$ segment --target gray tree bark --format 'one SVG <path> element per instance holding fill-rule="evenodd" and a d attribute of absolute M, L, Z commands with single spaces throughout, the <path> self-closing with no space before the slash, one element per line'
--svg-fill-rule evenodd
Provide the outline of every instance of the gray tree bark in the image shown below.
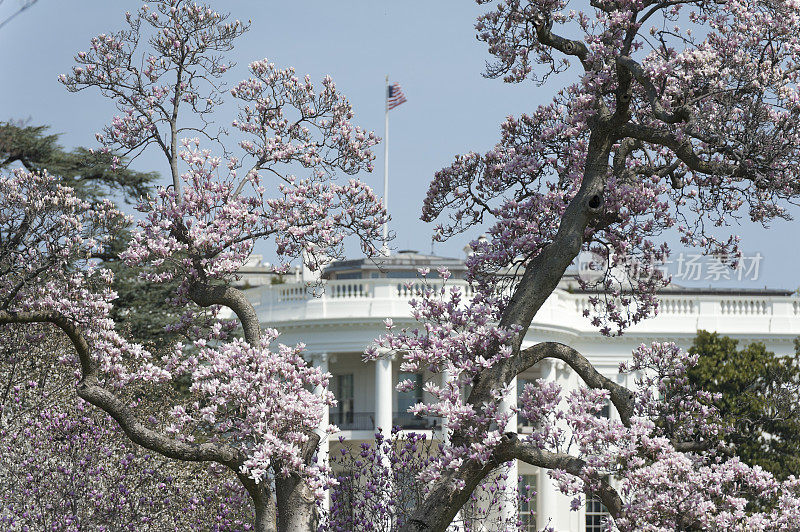
<path fill-rule="evenodd" d="M 290 475 L 288 478 L 276 478 L 276 489 L 278 515 L 277 519 L 279 532 L 312 532 L 316 530 L 319 522 L 319 518 L 314 494 L 305 482 L 296 475 Z"/>
<path fill-rule="evenodd" d="M 154 431 L 139 421 L 138 416 L 114 393 L 100 384 L 96 365 L 91 357 L 90 348 L 78 325 L 68 318 L 55 312 L 14 312 L 0 311 L 0 324 L 25 323 L 51 323 L 63 331 L 70 339 L 78 355 L 82 376 L 76 387 L 78 396 L 109 414 L 133 442 L 169 458 L 186 461 L 212 461 L 226 466 L 234 472 L 250 495 L 255 511 L 254 526 L 255 532 L 275 532 L 279 531 L 310 532 L 315 530 L 319 520 L 314 497 L 309 487 L 296 475 L 277 479 L 277 501 L 265 483 L 258 484 L 239 472 L 246 459 L 242 451 L 223 444 L 209 443 L 187 443 Z M 199 305 L 205 307 L 217 304 L 228 306 L 236 313 L 242 324 L 247 342 L 258 347 L 261 343 L 260 326 L 254 309 L 242 292 L 232 287 L 196 285 L 190 291 L 191 298 Z M 303 454 L 306 461 L 312 460 L 320 437 L 312 433 Z"/>
<path fill-rule="evenodd" d="M 248 488 L 256 508 L 256 528 L 257 532 L 277 530 L 284 532 L 312 532 L 316 530 L 319 519 L 314 494 L 307 484 L 298 476 L 293 474 L 286 478 L 280 477 L 277 463 L 274 467 L 275 481 L 275 501 L 270 496 L 265 500 L 259 494 L 258 505 L 253 492 Z M 242 291 L 229 286 L 212 286 L 196 284 L 191 287 L 190 296 L 195 303 L 203 307 L 214 305 L 223 305 L 232 309 L 237 316 L 243 328 L 246 341 L 253 346 L 261 346 L 261 333 L 257 313 Z M 319 435 L 312 433 L 303 452 L 303 461 L 308 464 L 312 460 L 319 442 Z M 258 506 L 265 506 L 260 512 Z"/>
<path fill-rule="evenodd" d="M 614 138 L 611 132 L 613 125 L 612 115 L 602 108 L 592 127 L 583 179 L 579 190 L 566 208 L 555 237 L 527 266 L 501 318 L 500 327 L 520 326 L 523 331 L 527 330 L 535 315 L 556 287 L 568 267 L 581 250 L 585 229 L 595 216 L 603 210 L 603 196 Z M 401 529 L 402 532 L 444 532 L 472 492 L 491 470 L 508 460 L 515 458 L 530 462 L 532 454 L 512 453 L 507 445 L 495 451 L 493 461 L 485 465 L 469 459 L 456 471 L 445 473 L 442 479 L 435 483 L 428 495 L 414 511 L 412 516 Z M 479 374 L 468 399 L 469 404 L 478 405 L 491 400 L 491 392 L 505 385 L 526 367 L 520 351 L 523 335 L 518 335 L 512 346 L 514 356 L 492 368 Z M 554 458 L 549 456 L 547 461 L 532 464 L 547 468 Z M 462 443 L 457 432 L 452 439 L 454 444 Z M 549 38 L 555 37 L 548 33 Z"/>

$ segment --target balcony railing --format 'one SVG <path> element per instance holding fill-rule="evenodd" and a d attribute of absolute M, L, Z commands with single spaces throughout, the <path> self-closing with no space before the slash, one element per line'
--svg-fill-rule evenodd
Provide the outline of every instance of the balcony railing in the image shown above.
<path fill-rule="evenodd" d="M 412 280 L 390 279 L 335 280 L 324 282 L 325 290 L 316 294 L 304 283 L 290 283 L 265 286 L 260 304 L 264 305 L 319 300 L 334 300 L 373 299 L 382 298 L 407 300 L 421 295 L 426 284 L 419 280 Z M 463 280 L 451 279 L 446 285 L 450 287 L 457 287 L 467 297 L 472 297 L 474 293 L 473 287 Z M 430 279 L 427 284 L 431 288 L 441 287 L 441 281 L 437 279 Z"/>
<path fill-rule="evenodd" d="M 329 415 L 329 423 L 335 425 L 342 430 L 374 430 L 374 412 L 343 412 L 331 411 Z"/>
<path fill-rule="evenodd" d="M 372 412 L 347 412 L 331 411 L 329 414 L 329 423 L 335 425 L 342 430 L 375 430 L 374 420 L 376 415 Z M 433 418 L 421 417 L 407 412 L 393 412 L 393 425 L 408 430 L 414 429 L 423 430 L 432 430 L 440 427 L 439 419 Z"/>
<path fill-rule="evenodd" d="M 403 429 L 420 429 L 429 430 L 439 428 L 439 420 L 435 418 L 430 418 L 418 416 L 407 412 L 393 412 L 393 425 L 398 426 Z"/>
<path fill-rule="evenodd" d="M 296 322 L 306 320 L 363 317 L 406 317 L 410 316 L 409 299 L 420 297 L 424 284 L 419 280 L 410 280 L 410 285 L 400 279 L 381 279 L 344 279 L 325 282 L 324 291 L 317 287 L 316 294 L 303 283 L 292 283 L 261 286 L 254 302 L 261 320 L 268 322 Z M 659 297 L 660 303 L 657 320 L 649 320 L 643 327 L 663 328 L 661 324 L 669 322 L 669 327 L 681 327 L 688 332 L 695 331 L 699 328 L 726 329 L 727 325 L 738 331 L 744 323 L 762 329 L 789 334 L 800 334 L 800 298 L 785 294 L 735 294 L 721 293 L 665 293 Z M 591 310 L 590 294 L 556 290 L 542 307 L 534 321 L 566 327 L 593 329 L 583 312 Z M 473 288 L 463 279 L 450 279 L 446 284 L 461 291 L 464 301 L 474 296 Z M 442 286 L 439 279 L 430 279 L 430 287 Z"/>

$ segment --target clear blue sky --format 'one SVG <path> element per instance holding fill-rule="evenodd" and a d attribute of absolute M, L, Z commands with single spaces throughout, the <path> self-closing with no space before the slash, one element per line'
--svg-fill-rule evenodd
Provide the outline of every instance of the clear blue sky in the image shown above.
<path fill-rule="evenodd" d="M 266 57 L 281 66 L 294 66 L 299 74 L 310 74 L 314 80 L 329 73 L 354 105 L 356 123 L 383 136 L 383 93 L 384 75 L 401 84 L 409 101 L 390 113 L 390 199 L 391 227 L 398 235 L 392 247 L 430 252 L 431 227 L 419 220 L 420 206 L 433 173 L 449 163 L 457 152 L 489 150 L 499 138 L 499 125 L 506 115 L 532 111 L 571 78 L 554 78 L 554 86 L 539 88 L 532 84 L 508 85 L 481 77 L 488 54 L 474 36 L 473 25 L 480 8 L 471 2 L 451 0 L 390 2 L 373 0 L 321 1 L 218 0 L 209 2 L 217 9 L 231 11 L 232 17 L 252 21 L 251 30 L 240 39 L 232 55 L 239 65 L 228 80 L 232 83 L 245 76 L 245 66 L 252 60 Z M 94 135 L 114 114 L 114 108 L 95 91 L 70 94 L 56 81 L 58 74 L 70 71 L 74 54 L 86 48 L 92 36 L 122 28 L 124 10 L 134 11 L 141 3 L 124 0 L 42 0 L 0 30 L 0 120 L 31 118 L 31 124 L 50 124 L 65 146 L 94 146 Z M 743 248 L 748 254 L 763 254 L 758 278 L 745 282 L 732 281 L 714 286 L 733 286 L 797 288 L 800 247 L 797 224 L 781 222 L 768 231 L 754 227 L 742 228 Z M 134 168 L 166 172 L 164 162 L 153 152 L 136 161 Z M 375 174 L 361 176 L 377 190 L 382 191 L 383 146 L 378 146 Z M 461 256 L 467 238 L 435 246 L 436 254 Z M 0 21 L 19 5 L 21 0 L 4 0 L 0 6 Z M 703 279 L 689 284 L 708 285 L 713 281 Z M 229 123 L 232 117 L 218 116 L 219 123 Z"/>

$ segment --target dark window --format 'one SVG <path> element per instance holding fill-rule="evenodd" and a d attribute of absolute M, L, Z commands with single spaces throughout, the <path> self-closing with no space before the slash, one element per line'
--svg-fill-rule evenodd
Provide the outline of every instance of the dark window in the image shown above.
<path fill-rule="evenodd" d="M 414 382 L 414 387 L 410 390 L 406 392 L 398 392 L 398 399 L 397 404 L 399 413 L 407 412 L 410 407 L 422 401 L 423 396 L 422 383 L 422 375 L 413 373 L 401 372 L 399 375 L 399 382 L 410 380 Z"/>
<path fill-rule="evenodd" d="M 587 498 L 585 518 L 585 532 L 603 532 L 606 530 L 605 523 L 608 514 L 607 510 L 598 497 Z"/>
<path fill-rule="evenodd" d="M 537 474 L 525 474 L 518 477 L 519 515 L 520 526 L 519 530 L 522 532 L 537 532 L 536 519 L 536 508 Z"/>
<path fill-rule="evenodd" d="M 399 381 L 410 380 L 414 383 L 413 388 L 408 391 L 397 393 L 397 410 L 394 414 L 393 424 L 404 429 L 419 429 L 430 428 L 429 425 L 430 420 L 413 414 L 408 412 L 409 408 L 418 403 L 422 402 L 423 393 L 422 386 L 422 375 L 408 372 L 401 372 L 399 375 Z"/>
<path fill-rule="evenodd" d="M 520 398 L 524 390 L 525 385 L 531 382 L 530 380 L 518 378 L 517 381 L 517 406 L 521 405 Z M 521 413 L 519 413 L 517 420 L 518 427 L 529 427 L 533 426 L 531 422 Z"/>
<path fill-rule="evenodd" d="M 609 419 L 610 417 L 610 402 L 606 401 L 600 411 L 595 414 L 596 417 L 601 418 Z"/>
<path fill-rule="evenodd" d="M 399 270 L 395 271 L 386 271 L 386 277 L 389 278 L 416 279 L 418 276 L 418 272 L 415 270 Z M 427 277 L 433 277 L 430 273 Z"/>
<path fill-rule="evenodd" d="M 336 398 L 338 403 L 335 411 L 335 423 L 341 425 L 352 425 L 354 421 L 353 417 L 354 411 L 354 397 L 353 374 L 341 374 L 336 376 Z"/>
<path fill-rule="evenodd" d="M 345 273 L 337 273 L 336 275 L 336 279 L 339 280 L 344 280 L 361 279 L 362 277 L 362 273 L 360 272 L 349 272 Z"/>
<path fill-rule="evenodd" d="M 418 471 L 401 469 L 395 475 L 394 497 L 398 509 L 403 516 L 409 516 L 423 498 L 424 484 L 420 483 L 417 478 Z"/>

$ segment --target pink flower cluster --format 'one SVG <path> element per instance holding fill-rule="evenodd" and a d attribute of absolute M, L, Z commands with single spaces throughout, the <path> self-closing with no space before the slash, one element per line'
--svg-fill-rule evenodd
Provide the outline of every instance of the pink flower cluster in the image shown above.
<path fill-rule="evenodd" d="M 156 364 L 123 366 L 118 355 L 100 369 L 120 373 L 118 382 L 127 383 L 147 369 L 149 380 L 192 379 L 191 399 L 173 406 L 170 421 L 160 428 L 179 441 L 194 442 L 199 438 L 228 445 L 247 456 L 241 471 L 258 482 L 268 484 L 275 475 L 299 474 L 319 494 L 327 482 L 318 467 L 306 462 L 304 448 L 332 397 L 325 389 L 328 377 L 310 368 L 301 356 L 302 346 L 270 348 L 277 335 L 272 331 L 262 335 L 252 306 L 232 290 L 239 306 L 234 311 L 245 331 L 246 341 L 231 339 L 237 322 L 220 320 L 217 314 L 223 304 L 233 305 L 229 299 L 208 295 L 228 286 L 259 240 L 272 240 L 280 259 L 274 271 L 285 272 L 291 261 L 301 258 L 316 271 L 328 260 L 343 256 L 345 239 L 354 238 L 368 255 L 378 253 L 374 245 L 387 216 L 380 200 L 367 185 L 354 178 L 336 183 L 337 175 L 372 171 L 372 148 L 380 139 L 352 124 L 353 109 L 327 76 L 317 92 L 308 78 L 298 79 L 292 69 L 281 70 L 265 60 L 250 64 L 250 78 L 224 91 L 221 79 L 230 66 L 222 56 L 248 27 L 203 5 L 175 0 L 148 2 L 137 13 L 126 15 L 127 29 L 93 38 L 90 51 L 78 53 L 72 73 L 60 78 L 71 92 L 95 87 L 116 102 L 121 113 L 97 138 L 107 149 L 116 148 L 133 157 L 150 146 L 165 154 L 173 184 L 142 200 L 138 208 L 143 215 L 122 258 L 131 266 L 141 267 L 144 280 L 155 283 L 178 281 L 180 286 L 169 301 L 183 310 L 179 320 L 166 326 L 185 335 L 189 345 L 179 345 Z M 240 111 L 232 126 L 244 136 L 237 144 L 244 154 L 238 158 L 225 145 L 227 132 L 211 130 L 212 114 L 228 93 L 239 103 Z M 108 343 L 99 345 L 103 353 L 114 352 Z M 192 111 L 194 119 L 184 120 L 181 111 Z M 317 386 L 324 391 L 316 395 L 307 390 Z M 265 181 L 277 176 L 277 186 Z M 114 296 L 109 293 L 104 302 L 109 305 Z"/>
<path fill-rule="evenodd" d="M 122 386 L 136 379 L 161 380 L 167 376 L 153 362 L 152 355 L 140 346 L 127 341 L 115 331 L 109 312 L 116 295 L 110 288 L 111 272 L 98 266 L 92 256 L 103 251 L 114 230 L 126 222 L 125 218 L 109 201 L 92 205 L 76 196 L 72 189 L 60 185 L 54 177 L 46 173 L 40 175 L 19 169 L 8 175 L 0 175 L 0 231 L 6 242 L 0 254 L 4 272 L 0 279 L 0 300 L 3 311 L 14 313 L 56 313 L 80 325 L 96 362 L 113 386 Z"/>
<path fill-rule="evenodd" d="M 182 176 L 183 184 L 180 191 L 170 188 L 159 188 L 157 197 L 140 204 L 139 210 L 146 214 L 146 218 L 138 222 L 139 230 L 134 233 L 131 244 L 122 257 L 131 265 L 149 264 L 156 268 L 146 273 L 146 279 L 154 283 L 179 278 L 189 283 L 202 279 L 223 279 L 235 273 L 252 251 L 254 233 L 259 232 L 262 197 L 239 195 L 231 178 L 219 180 L 221 158 L 211 156 L 210 150 L 199 150 L 199 139 L 184 140 L 180 156 L 189 168 Z"/>
<path fill-rule="evenodd" d="M 317 94 L 308 75 L 302 80 L 295 76 L 294 68 L 280 69 L 265 59 L 250 63 L 251 78 L 241 82 L 231 91 L 232 95 L 243 102 L 238 119 L 233 122 L 233 126 L 252 136 L 254 140 L 242 140 L 239 145 L 256 159 L 258 167 L 271 168 L 277 163 L 293 162 L 315 170 L 314 175 L 320 176 L 338 169 L 350 175 L 364 169 L 371 171 L 374 156 L 369 149 L 380 141 L 373 132 L 367 132 L 351 124 L 353 113 L 349 102 L 338 92 L 332 79 L 327 75 L 322 81 L 323 90 Z"/>
<path fill-rule="evenodd" d="M 498 306 L 479 292 L 474 300 L 465 300 L 459 290 L 446 288 L 447 272 L 443 270 L 441 285 L 426 279 L 419 298 L 410 303 L 419 328 L 396 330 L 391 320 L 386 320 L 387 331 L 366 354 L 368 359 L 380 358 L 386 350 L 402 353 L 401 371 L 428 372 L 437 380 L 423 384 L 433 400 L 412 406 L 412 412 L 441 418 L 443 427 L 453 435 L 416 475 L 426 483 L 441 480 L 471 462 L 487 465 L 503 444 L 512 412 L 525 417 L 533 431 L 517 435 L 521 445 L 568 460 L 580 460 L 578 469 L 551 469 L 549 473 L 564 494 L 575 496 L 574 507 L 579 508 L 583 497 L 600 490 L 603 482 L 610 482 L 620 496 L 620 506 L 612 524 L 622 531 L 654 530 L 665 531 L 688 527 L 715 529 L 780 530 L 800 515 L 800 483 L 793 477 L 783 483 L 759 467 L 750 467 L 731 455 L 724 441 L 727 431 L 708 393 L 691 387 L 685 373 L 698 360 L 671 343 L 655 343 L 635 349 L 630 362 L 622 364 L 619 372 L 632 374 L 635 384 L 625 396 L 630 413 L 622 417 L 600 415 L 611 400 L 610 390 L 583 385 L 565 394 L 557 383 L 541 379 L 526 384 L 519 393 L 517 407 L 503 408 L 511 391 L 507 387 L 493 390 L 490 400 L 477 404 L 469 400 L 470 387 L 505 362 L 512 350 L 508 346 L 518 333 L 497 327 Z M 762 511 L 747 506 L 760 500 Z M 398 390 L 405 390 L 411 382 L 400 382 Z M 456 475 L 454 489 L 464 488 Z M 441 374 L 448 376 L 438 383 Z"/>
<path fill-rule="evenodd" d="M 621 513 L 611 522 L 621 531 L 668 531 L 690 526 L 702 529 L 785 530 L 788 523 L 798 518 L 799 484 L 795 476 L 782 483 L 758 466 L 751 467 L 730 456 L 724 445 L 725 429 L 706 392 L 692 389 L 685 377 L 687 369 L 696 363 L 697 357 L 688 354 L 670 343 L 654 343 L 635 350 L 631 362 L 621 365 L 620 372 L 638 375 L 632 394 L 634 416 L 628 421 L 600 416 L 600 411 L 610 398 L 607 391 L 582 387 L 571 392 L 562 400 L 555 384 L 542 381 L 527 384 L 520 398 L 519 411 L 536 424 L 533 433 L 524 439 L 544 450 L 567 453 L 582 459 L 584 463 L 579 475 L 556 469 L 549 473 L 565 494 L 575 495 L 578 506 L 582 495 L 599 490 L 601 480 L 609 480 L 622 498 Z M 763 506 L 757 510 L 752 509 L 754 500 Z"/>
<path fill-rule="evenodd" d="M 502 401 L 508 394 L 508 390 L 497 390 L 490 402 L 478 406 L 468 403 L 462 393 L 480 372 L 494 366 L 511 355 L 510 343 L 517 332 L 502 329 L 491 323 L 497 318 L 498 306 L 495 300 L 480 295 L 468 301 L 459 288 L 446 286 L 450 272 L 440 268 L 441 285 L 426 279 L 427 270 L 420 270 L 424 283 L 419 298 L 411 300 L 412 315 L 420 324 L 422 328 L 395 330 L 391 320 L 387 320 L 387 333 L 366 351 L 366 359 L 376 359 L 386 350 L 403 352 L 401 371 L 442 373 L 448 376 L 444 383 L 426 382 L 423 389 L 435 398 L 431 403 L 417 403 L 409 411 L 417 414 L 442 418 L 450 431 L 458 431 L 468 437 L 471 443 L 466 447 L 446 446 L 441 454 L 426 471 L 429 480 L 437 477 L 441 468 L 457 468 L 466 457 L 487 463 L 513 412 L 501 408 Z M 398 390 L 405 390 L 411 381 L 399 383 Z"/>
<path fill-rule="evenodd" d="M 325 406 L 335 406 L 333 394 L 327 390 L 329 375 L 307 365 L 302 356 L 304 346 L 289 347 L 281 344 L 273 351 L 270 346 L 278 337 L 277 330 L 266 330 L 260 347 L 253 347 L 239 338 L 223 344 L 195 341 L 193 351 L 179 343 L 164 360 L 165 367 L 174 377 L 189 376 L 193 401 L 172 407 L 173 420 L 166 431 L 176 437 L 193 441 L 196 435 L 213 435 L 213 439 L 244 450 L 248 455 L 241 471 L 258 482 L 269 481 L 269 472 L 286 476 L 292 473 L 302 474 L 319 496 L 331 481 L 324 467 L 305 463 L 300 458 L 309 434 L 320 425 Z M 313 393 L 314 388 L 322 389 L 322 393 Z M 188 352 L 196 353 L 187 357 Z"/>
<path fill-rule="evenodd" d="M 567 0 L 476 0 L 490 7 L 476 23 L 477 35 L 497 60 L 486 73 L 512 83 L 530 79 L 542 84 L 569 67 L 569 60 L 578 60 L 581 80 L 562 89 L 549 104 L 542 104 L 532 113 L 506 119 L 499 144 L 483 156 L 473 152 L 457 157 L 451 166 L 437 173 L 424 203 L 423 219 L 431 221 L 446 213 L 450 220 L 436 228 L 441 239 L 494 219 L 487 242 L 473 242 L 472 275 L 487 290 L 503 285 L 497 274 L 529 264 L 554 238 L 567 207 L 582 185 L 592 133 L 604 123 L 612 143 L 603 159 L 603 192 L 583 236 L 583 251 L 592 253 L 596 280 L 582 281 L 584 290 L 596 291 L 588 317 L 606 335 L 621 334 L 624 329 L 657 312 L 655 292 L 669 282 L 658 267 L 669 258 L 665 235 L 677 235 L 682 243 L 725 258 L 734 267 L 740 255 L 737 237 L 719 230 L 745 216 L 758 223 L 788 216 L 787 206 L 800 194 L 796 176 L 800 170 L 800 97 L 798 86 L 800 51 L 795 38 L 800 28 L 795 2 L 673 2 L 661 5 L 633 0 L 592 2 L 593 10 L 571 9 Z"/>

